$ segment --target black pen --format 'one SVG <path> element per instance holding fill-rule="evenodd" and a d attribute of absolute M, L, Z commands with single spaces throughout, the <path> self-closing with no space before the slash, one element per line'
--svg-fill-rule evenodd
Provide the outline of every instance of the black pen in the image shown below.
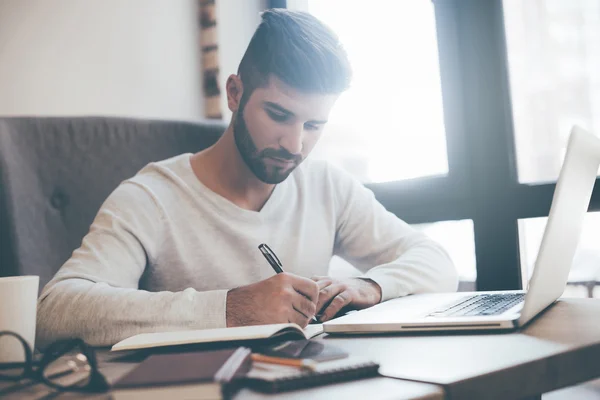
<path fill-rule="evenodd" d="M 273 269 L 277 274 L 284 272 L 282 267 L 282 263 L 276 255 L 267 244 L 263 243 L 258 246 L 258 247 L 261 252 Z M 312 316 L 312 320 L 317 323 L 319 322 L 315 316 Z"/>

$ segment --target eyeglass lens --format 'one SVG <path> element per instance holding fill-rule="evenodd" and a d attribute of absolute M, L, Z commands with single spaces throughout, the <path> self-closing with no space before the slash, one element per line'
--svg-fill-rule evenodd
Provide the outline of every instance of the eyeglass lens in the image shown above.
<path fill-rule="evenodd" d="M 43 366 L 42 375 L 47 381 L 58 387 L 67 388 L 74 387 L 83 388 L 89 385 L 91 377 L 92 369 L 85 354 L 81 353 L 79 349 L 75 349 Z"/>

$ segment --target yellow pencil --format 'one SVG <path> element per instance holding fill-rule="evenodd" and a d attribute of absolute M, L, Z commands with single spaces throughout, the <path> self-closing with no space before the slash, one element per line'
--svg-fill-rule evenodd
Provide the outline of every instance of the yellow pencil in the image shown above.
<path fill-rule="evenodd" d="M 316 368 L 317 363 L 315 361 L 308 359 L 296 359 L 276 357 L 269 356 L 258 354 L 253 353 L 251 356 L 252 361 L 266 363 L 282 365 L 297 367 L 314 371 Z"/>

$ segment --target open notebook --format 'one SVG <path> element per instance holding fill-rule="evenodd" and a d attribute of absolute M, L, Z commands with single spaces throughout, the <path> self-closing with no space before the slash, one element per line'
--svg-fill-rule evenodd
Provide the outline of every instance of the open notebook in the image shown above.
<path fill-rule="evenodd" d="M 291 323 L 280 324 L 258 325 L 241 327 L 198 330 L 190 330 L 169 332 L 147 333 L 135 335 L 119 342 L 112 347 L 111 351 L 134 350 L 158 347 L 193 344 L 222 342 L 267 339 L 285 336 L 290 338 L 295 337 L 299 339 L 309 339 L 322 333 L 323 329 L 321 324 L 308 325 L 304 330 L 299 325 Z"/>

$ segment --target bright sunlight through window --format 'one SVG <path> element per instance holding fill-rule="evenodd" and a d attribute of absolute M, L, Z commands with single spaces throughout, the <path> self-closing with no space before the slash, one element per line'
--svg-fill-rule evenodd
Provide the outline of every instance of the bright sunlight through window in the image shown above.
<path fill-rule="evenodd" d="M 366 11 L 364 1 L 346 0 L 308 0 L 308 11 L 327 24 L 338 34 L 349 55 L 354 75 L 351 89 L 341 96 L 330 116 L 330 121 L 315 152 L 316 157 L 325 158 L 345 169 L 364 182 L 381 182 L 447 174 L 448 170 L 434 12 L 432 1 L 414 0 L 393 1 L 387 0 L 371 0 Z M 376 12 L 377 18 L 369 17 Z"/>

